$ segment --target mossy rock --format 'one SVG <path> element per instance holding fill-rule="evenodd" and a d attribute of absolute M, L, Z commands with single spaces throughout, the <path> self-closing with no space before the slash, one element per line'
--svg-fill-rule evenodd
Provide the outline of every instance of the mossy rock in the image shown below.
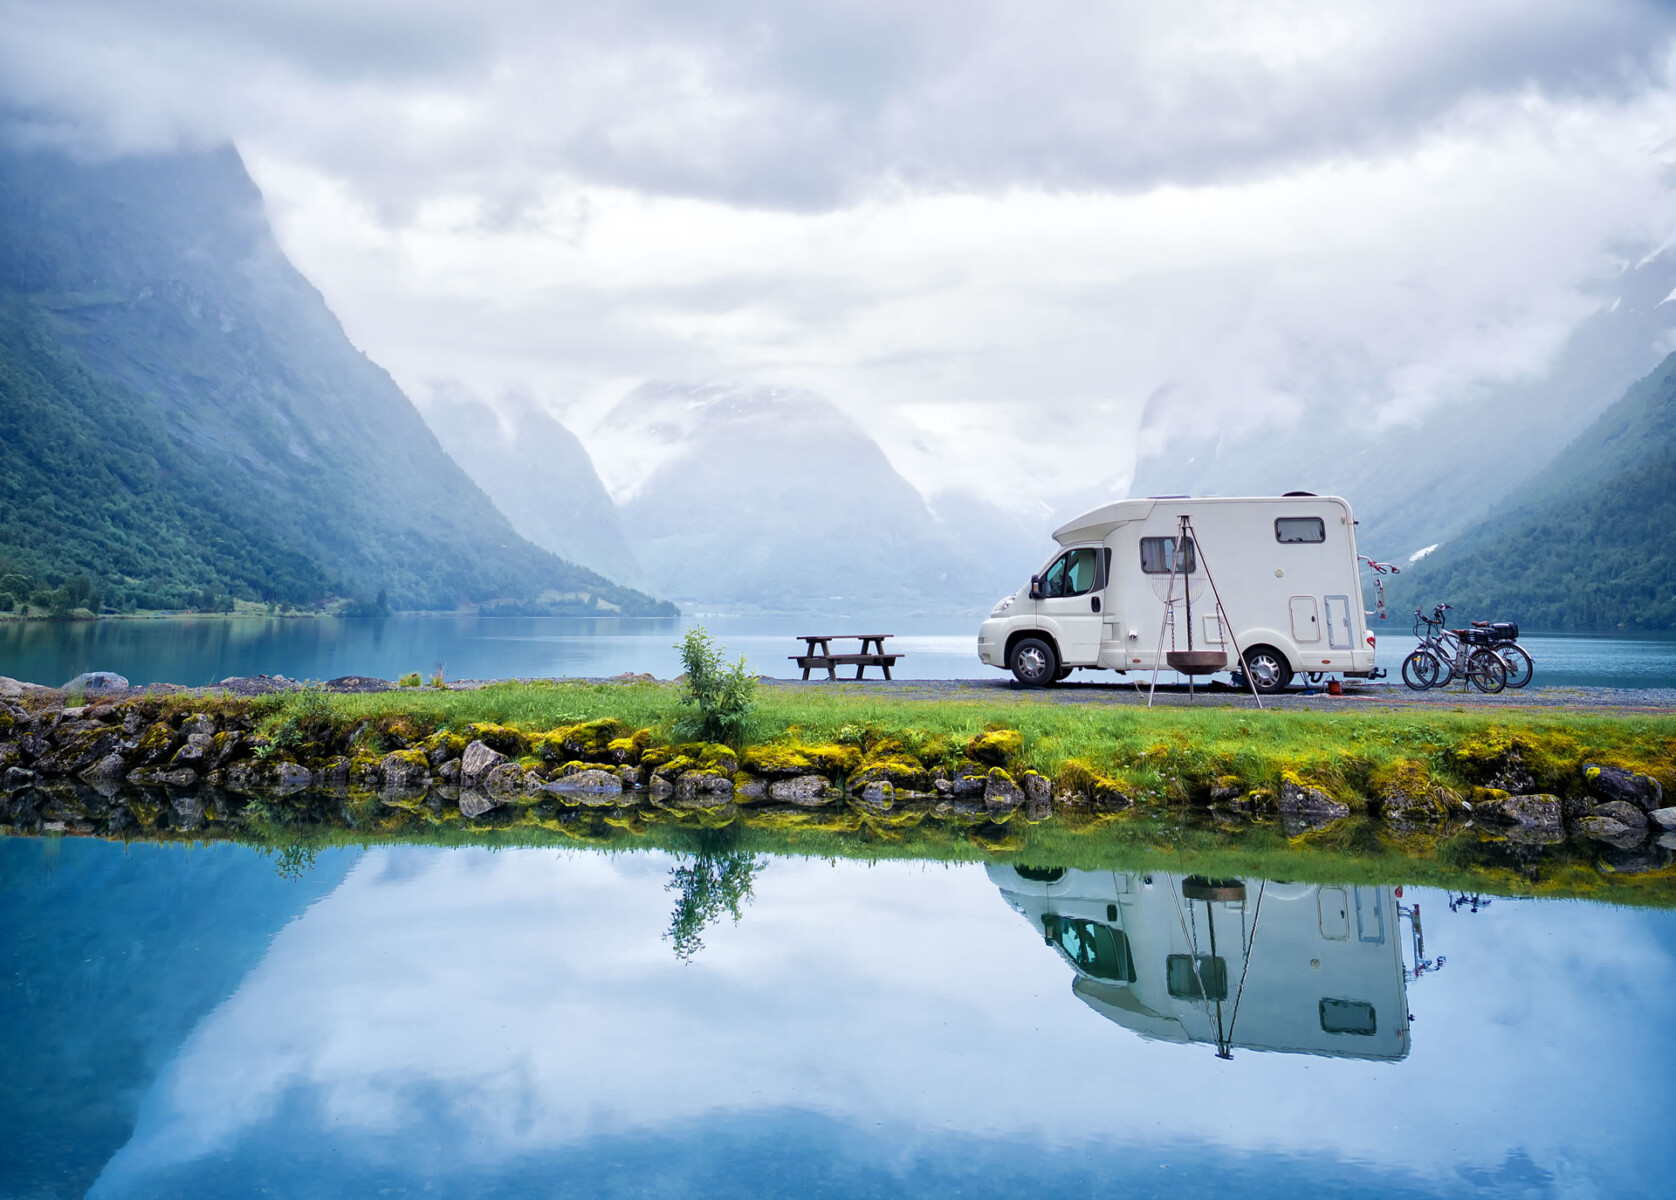
<path fill-rule="evenodd" d="M 1023 737 L 1018 731 L 1009 729 L 993 729 L 977 735 L 968 742 L 965 751 L 968 758 L 993 766 L 1004 767 L 1019 756 L 1023 750 Z"/>
<path fill-rule="evenodd" d="M 1410 821 L 1444 818 L 1458 806 L 1459 798 L 1436 782 L 1425 763 L 1411 758 L 1403 758 L 1377 768 L 1368 779 L 1371 797 L 1381 814 Z"/>
<path fill-rule="evenodd" d="M 869 757 L 851 777 L 850 783 L 853 790 L 858 790 L 867 784 L 876 782 L 889 783 L 895 788 L 917 791 L 926 791 L 930 785 L 930 774 L 919 760 L 904 754 L 889 754 L 878 757 Z"/>
<path fill-rule="evenodd" d="M 511 758 L 521 757 L 529 753 L 530 739 L 525 733 L 508 726 L 485 722 L 468 725 L 468 740 L 479 740 L 490 748 Z"/>
<path fill-rule="evenodd" d="M 813 774 L 825 775 L 829 778 L 842 778 L 861 765 L 862 755 L 857 747 L 833 743 L 810 745 L 791 743 L 776 743 L 749 747 L 742 756 L 743 767 L 755 774 L 771 779 L 781 779 Z"/>
<path fill-rule="evenodd" d="M 643 754 L 651 746 L 653 738 L 651 729 L 639 729 L 631 735 L 614 738 L 607 745 L 611 760 L 624 765 L 637 765 L 641 762 Z"/>
<path fill-rule="evenodd" d="M 581 759 L 591 762 L 617 762 L 621 760 L 615 757 L 612 748 L 615 741 L 631 736 L 627 724 L 613 718 L 600 718 L 559 728 L 543 736 L 545 742 L 551 744 L 556 741 L 568 757 Z"/>
<path fill-rule="evenodd" d="M 421 743 L 421 747 L 429 757 L 435 759 L 439 762 L 460 757 L 469 743 L 468 739 L 450 730 L 442 729 L 432 734 Z"/>

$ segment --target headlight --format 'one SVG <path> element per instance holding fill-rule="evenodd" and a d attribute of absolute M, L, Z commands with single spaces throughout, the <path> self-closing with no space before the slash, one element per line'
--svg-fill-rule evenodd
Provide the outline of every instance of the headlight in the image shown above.
<path fill-rule="evenodd" d="M 1015 596 L 1009 595 L 996 604 L 991 613 L 992 617 L 1000 616 L 1011 607 L 1014 602 Z"/>

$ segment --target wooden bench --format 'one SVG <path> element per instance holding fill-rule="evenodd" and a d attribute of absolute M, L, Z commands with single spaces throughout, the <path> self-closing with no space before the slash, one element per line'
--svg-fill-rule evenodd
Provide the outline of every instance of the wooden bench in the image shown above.
<path fill-rule="evenodd" d="M 862 679 L 867 666 L 880 666 L 887 681 L 891 679 L 891 668 L 902 655 L 884 653 L 883 641 L 894 635 L 798 635 L 806 644 L 806 653 L 789 657 L 802 669 L 802 680 L 809 680 L 811 669 L 826 669 L 831 680 L 837 680 L 836 668 L 840 666 L 856 666 L 856 679 Z M 833 654 L 830 647 L 832 641 L 860 640 L 861 653 Z"/>

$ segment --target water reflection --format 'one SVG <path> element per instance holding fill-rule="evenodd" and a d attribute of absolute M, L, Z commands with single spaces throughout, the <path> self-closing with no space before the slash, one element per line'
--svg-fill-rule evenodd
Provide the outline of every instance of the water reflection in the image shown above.
<path fill-rule="evenodd" d="M 273 859 L 236 846 L 200 849 L 0 840 L 0 876 L 11 941 L 0 935 L 0 1029 L 8 1032 L 0 1195 L 82 1195 L 122 1197 L 453 1195 L 1147 1195 L 1206 1191 L 1247 1196 L 1648 1194 L 1668 1180 L 1676 1155 L 1657 1135 L 1656 1115 L 1676 1106 L 1676 1029 L 1658 1019 L 1676 985 L 1676 913 L 1497 898 L 1487 914 L 1424 892 L 1428 937 L 1449 950 L 1450 970 L 1415 984 L 1410 895 L 1384 886 L 1335 890 L 1246 879 L 1242 902 L 1227 883 L 1168 874 L 1044 878 L 944 863 L 752 859 L 715 846 L 705 862 L 655 853 L 408 847 L 327 853 L 300 879 L 280 879 Z M 718 919 L 702 926 L 703 952 L 681 962 L 671 952 L 671 905 Z M 69 1115 L 98 1111 L 107 1119 L 64 1135 Z M 191 983 L 199 959 L 213 964 L 213 990 Z M 747 920 L 730 922 L 727 896 L 746 897 Z M 71 1140 L 85 1169 L 64 1187 Z M 1393 1049 L 1412 1007 L 1417 1037 Z M 995 902 L 999 882 L 1027 916 Z M 137 1026 L 155 1053 L 134 1054 Z"/>
<path fill-rule="evenodd" d="M 1388 1061 L 1403 1060 L 1409 1053 L 1408 977 L 1397 924 L 1414 913 L 1399 904 L 1392 886 L 1331 886 L 1167 874 L 1021 867 L 992 863 L 986 870 L 1008 904 L 1028 920 L 1075 973 L 1071 992 L 1094 1012 L 1153 1041 L 1214 1044 L 1219 1057 L 1231 1058 L 1233 1048 Z"/>

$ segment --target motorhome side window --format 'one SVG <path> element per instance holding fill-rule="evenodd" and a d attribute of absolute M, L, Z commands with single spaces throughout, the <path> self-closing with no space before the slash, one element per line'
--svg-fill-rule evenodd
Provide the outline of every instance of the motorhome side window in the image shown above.
<path fill-rule="evenodd" d="M 1178 569 L 1176 565 L 1176 537 L 1142 537 L 1140 541 L 1141 569 L 1146 574 L 1169 574 Z M 1184 575 L 1196 572 L 1196 557 L 1192 540 L 1188 538 L 1183 545 L 1182 560 L 1178 570 Z"/>
<path fill-rule="evenodd" d="M 1319 517 L 1285 517 L 1276 519 L 1274 523 L 1276 540 L 1283 544 L 1323 543 L 1325 539 L 1325 529 L 1324 520 Z"/>
<path fill-rule="evenodd" d="M 1082 595 L 1092 590 L 1096 583 L 1096 550 L 1092 548 L 1079 548 L 1069 551 L 1057 559 L 1042 578 L 1041 592 L 1044 597 L 1068 597 Z"/>

